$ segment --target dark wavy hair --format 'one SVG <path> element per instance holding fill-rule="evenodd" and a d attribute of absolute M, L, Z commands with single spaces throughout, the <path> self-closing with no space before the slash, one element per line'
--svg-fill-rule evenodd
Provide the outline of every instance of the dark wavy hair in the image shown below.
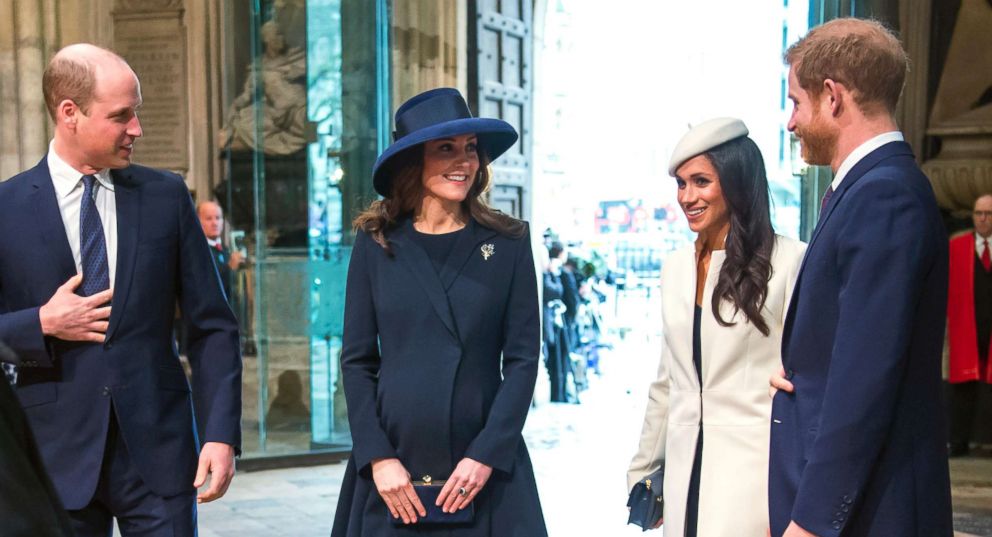
<path fill-rule="evenodd" d="M 392 253 L 386 234 L 390 230 L 396 227 L 399 221 L 412 215 L 421 200 L 423 193 L 422 181 L 424 145 L 420 144 L 395 154 L 385 171 L 392 177 L 390 196 L 374 201 L 353 220 L 353 229 L 366 232 L 389 253 Z M 526 223 L 489 206 L 485 197 L 491 185 L 491 177 L 489 167 L 490 160 L 480 146 L 479 151 L 479 168 L 472 186 L 462 204 L 465 211 L 480 224 L 506 236 L 520 238 L 526 233 Z"/>
<path fill-rule="evenodd" d="M 735 313 L 739 312 L 766 337 L 771 331 L 761 314 L 768 292 L 768 283 L 772 275 L 771 257 L 776 236 L 771 223 L 769 189 L 763 158 L 755 142 L 748 137 L 741 137 L 722 144 L 705 153 L 718 174 L 723 195 L 729 210 L 730 228 L 725 244 L 726 256 L 712 298 L 712 310 L 717 321 L 722 327 L 736 324 L 723 319 L 719 306 L 724 299 L 733 305 Z"/>

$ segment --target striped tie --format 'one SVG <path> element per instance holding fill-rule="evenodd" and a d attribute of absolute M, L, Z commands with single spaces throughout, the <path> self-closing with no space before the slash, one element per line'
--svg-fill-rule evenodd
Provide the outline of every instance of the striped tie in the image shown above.
<path fill-rule="evenodd" d="M 94 198 L 94 189 L 97 183 L 96 177 L 92 175 L 83 176 L 84 189 L 80 211 L 80 245 L 83 279 L 78 292 L 81 296 L 90 296 L 109 288 L 109 266 L 104 231 Z"/>

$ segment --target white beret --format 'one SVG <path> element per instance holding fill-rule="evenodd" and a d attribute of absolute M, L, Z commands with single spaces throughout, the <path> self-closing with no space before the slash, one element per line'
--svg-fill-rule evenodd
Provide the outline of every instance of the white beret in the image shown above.
<path fill-rule="evenodd" d="M 688 160 L 726 142 L 748 135 L 749 131 L 743 121 L 735 118 L 724 117 L 711 119 L 698 124 L 690 128 L 689 132 L 685 134 L 676 146 L 672 154 L 669 166 L 669 174 L 675 177 L 677 168 Z"/>

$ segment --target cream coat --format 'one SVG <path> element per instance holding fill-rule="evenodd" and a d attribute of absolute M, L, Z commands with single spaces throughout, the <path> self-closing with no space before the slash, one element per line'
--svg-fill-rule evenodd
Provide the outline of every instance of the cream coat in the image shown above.
<path fill-rule="evenodd" d="M 784 319 L 806 244 L 777 235 L 772 257 L 773 272 L 763 313 L 772 333 L 767 337 L 733 313 L 733 308 L 725 303 L 722 307 L 723 317 L 737 322 L 731 327 L 719 326 L 710 308 L 713 291 L 725 258 L 725 251 L 713 251 L 702 300 L 701 336 L 703 388 L 699 385 L 692 358 L 692 342 L 696 273 L 695 248 L 692 244 L 669 255 L 662 271 L 663 327 L 664 342 L 657 380 L 651 384 L 639 448 L 628 469 L 628 488 L 663 464 L 666 468 L 664 487 L 664 527 L 666 536 L 677 537 L 684 535 L 686 501 L 700 420 L 705 428 L 700 487 L 698 537 L 765 537 L 768 526 L 767 486 L 771 399 L 768 394 L 768 377 L 781 368 L 781 339 Z"/>

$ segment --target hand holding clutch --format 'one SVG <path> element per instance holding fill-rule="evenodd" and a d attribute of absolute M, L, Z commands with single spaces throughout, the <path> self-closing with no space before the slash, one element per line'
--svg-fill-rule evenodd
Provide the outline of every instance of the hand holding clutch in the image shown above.
<path fill-rule="evenodd" d="M 386 504 L 393 519 L 397 520 L 402 519 L 403 524 L 417 523 L 417 516 L 424 517 L 427 513 L 419 497 L 415 491 L 408 472 L 398 458 L 390 458 L 388 459 L 377 459 L 372 462 L 372 476 L 378 492 Z"/>
<path fill-rule="evenodd" d="M 664 504 L 663 500 L 664 462 L 660 468 L 632 486 L 627 505 L 630 510 L 628 524 L 634 524 L 639 526 L 645 531 L 659 527 L 662 522 Z"/>

